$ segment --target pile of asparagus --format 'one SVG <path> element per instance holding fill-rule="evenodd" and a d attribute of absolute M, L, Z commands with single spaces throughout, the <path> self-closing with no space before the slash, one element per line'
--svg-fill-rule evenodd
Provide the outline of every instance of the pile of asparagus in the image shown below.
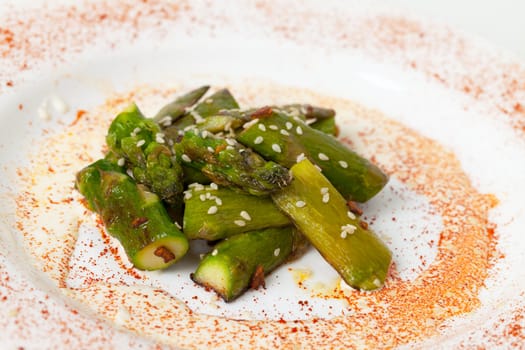
<path fill-rule="evenodd" d="M 108 232 L 119 240 L 135 268 L 146 270 L 164 269 L 180 260 L 189 249 L 189 240 L 202 239 L 210 242 L 211 249 L 201 260 L 191 278 L 198 284 L 213 290 L 226 301 L 231 301 L 248 289 L 264 285 L 264 277 L 278 266 L 301 255 L 309 244 L 316 248 L 350 286 L 364 290 L 372 290 L 383 286 L 391 261 L 391 252 L 367 227 L 349 203 L 367 201 L 383 188 L 388 179 L 380 169 L 336 140 L 335 112 L 331 109 L 295 104 L 242 110 L 227 88 L 204 97 L 210 87 L 204 86 L 179 97 L 164 107 L 153 118 L 146 118 L 134 103 L 116 116 L 110 125 L 106 139 L 108 150 L 106 156 L 83 169 L 76 175 L 76 187 L 86 199 L 88 207 L 100 215 Z"/>

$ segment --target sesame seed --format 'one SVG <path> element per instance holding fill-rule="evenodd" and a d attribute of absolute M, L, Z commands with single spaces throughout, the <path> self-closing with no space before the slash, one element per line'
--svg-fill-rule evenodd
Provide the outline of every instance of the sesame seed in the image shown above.
<path fill-rule="evenodd" d="M 381 285 L 381 281 L 377 278 L 375 278 L 373 282 L 374 285 L 378 287 L 382 286 Z"/>
<path fill-rule="evenodd" d="M 324 195 L 323 193 L 322 202 L 324 203 L 328 203 L 330 199 L 330 195 L 329 193 L 325 193 Z"/>
<path fill-rule="evenodd" d="M 345 239 L 347 236 L 347 232 L 346 231 L 342 231 L 340 235 L 341 238 Z"/>
<path fill-rule="evenodd" d="M 216 213 L 217 213 L 218 209 L 218 207 L 216 206 L 212 206 L 208 209 L 207 214 L 212 215 Z"/>
<path fill-rule="evenodd" d="M 139 140 L 136 144 L 137 147 L 139 147 L 143 146 L 146 142 L 145 140 Z"/>
<path fill-rule="evenodd" d="M 251 217 L 247 211 L 241 211 L 240 214 L 241 217 L 248 221 L 251 221 Z"/>
<path fill-rule="evenodd" d="M 206 192 L 205 197 L 207 199 L 211 199 L 211 193 L 210 192 Z"/>
<path fill-rule="evenodd" d="M 166 116 L 162 118 L 159 122 L 159 124 L 163 125 L 164 126 L 170 126 L 172 123 L 172 118 L 170 116 Z"/>
<path fill-rule="evenodd" d="M 208 104 L 209 104 L 213 103 L 213 99 L 209 98 L 204 101 Z"/>
<path fill-rule="evenodd" d="M 218 250 L 216 249 L 214 249 L 211 254 L 212 256 L 216 256 L 218 254 Z"/>
<path fill-rule="evenodd" d="M 234 147 L 230 145 L 228 145 L 227 147 L 226 145 L 226 150 L 234 150 Z"/>
<path fill-rule="evenodd" d="M 203 121 L 204 119 L 201 115 L 194 110 L 191 110 L 189 113 L 194 119 L 196 123 L 199 123 Z"/>
<path fill-rule="evenodd" d="M 327 187 L 322 187 L 320 190 L 321 194 L 325 194 L 329 192 L 329 188 Z"/>
<path fill-rule="evenodd" d="M 186 131 L 189 131 L 195 128 L 196 128 L 196 126 L 192 124 L 192 125 L 187 126 L 182 130 Z"/>
<path fill-rule="evenodd" d="M 301 162 L 301 161 L 306 159 L 306 157 L 304 153 L 302 153 L 298 155 L 296 159 L 297 164 L 298 163 Z"/>
<path fill-rule="evenodd" d="M 225 140 L 228 145 L 233 146 L 236 144 L 236 141 L 232 139 L 228 138 L 225 139 Z"/>
<path fill-rule="evenodd" d="M 320 172 L 322 172 L 322 168 L 315 164 L 314 163 L 314 167 Z"/>
<path fill-rule="evenodd" d="M 341 167 L 346 169 L 348 167 L 348 163 L 345 161 L 342 160 L 338 162 Z"/>
<path fill-rule="evenodd" d="M 209 136 L 209 132 L 207 130 L 203 130 L 201 135 L 203 138 L 207 138 Z"/>
<path fill-rule="evenodd" d="M 261 136 L 257 136 L 254 140 L 254 144 L 261 144 L 264 140 L 265 139 Z"/>
<path fill-rule="evenodd" d="M 137 127 L 133 130 L 133 132 L 131 133 L 136 134 L 133 136 L 137 136 L 135 135 L 138 134 L 141 130 L 141 128 Z"/>
<path fill-rule="evenodd" d="M 191 158 L 187 155 L 186 154 L 182 154 L 181 159 L 185 162 L 191 162 Z"/>
<path fill-rule="evenodd" d="M 277 144 L 272 144 L 272 150 L 278 153 L 281 153 L 281 147 Z"/>
<path fill-rule="evenodd" d="M 122 167 L 123 166 L 125 165 L 125 159 L 123 158 L 119 158 L 117 162 L 117 165 Z"/>
<path fill-rule="evenodd" d="M 218 189 L 218 185 L 216 183 L 212 182 L 211 184 L 210 182 L 210 187 L 211 189 L 216 190 Z"/>
<path fill-rule="evenodd" d="M 301 208 L 305 206 L 307 204 L 303 201 L 298 201 L 295 203 L 296 207 Z"/>
<path fill-rule="evenodd" d="M 184 197 L 185 200 L 188 200 L 192 198 L 192 193 L 188 191 L 189 192 L 185 192 Z"/>
<path fill-rule="evenodd" d="M 266 131 L 266 128 L 264 124 L 258 124 L 258 128 L 262 131 Z"/>
<path fill-rule="evenodd" d="M 205 201 L 206 199 L 206 198 L 205 194 L 200 194 L 199 197 L 201 201 Z"/>
<path fill-rule="evenodd" d="M 177 221 L 174 221 L 174 224 L 179 230 L 183 228 L 182 227 Z"/>
<path fill-rule="evenodd" d="M 222 206 L 222 202 L 221 198 L 217 197 L 215 199 L 216 204 L 220 206 L 221 204 Z"/>
<path fill-rule="evenodd" d="M 204 190 L 204 186 L 202 184 L 198 183 L 196 183 L 193 187 L 194 191 L 200 191 Z"/>
<path fill-rule="evenodd" d="M 279 256 L 280 252 L 280 248 L 276 248 L 274 251 L 274 256 L 277 256 L 275 257 Z"/>
<path fill-rule="evenodd" d="M 208 145 L 207 149 L 210 153 L 214 153 L 215 151 L 213 147 L 209 146 Z"/>
<path fill-rule="evenodd" d="M 285 125 L 288 130 L 292 129 L 293 125 L 292 123 L 288 121 L 288 122 L 285 123 Z"/>
<path fill-rule="evenodd" d="M 298 135 L 302 135 L 303 134 L 303 130 L 302 130 L 301 126 L 297 126 L 296 128 L 296 132 Z"/>
<path fill-rule="evenodd" d="M 355 232 L 356 228 L 356 226 L 350 224 L 346 224 L 341 227 L 342 231 L 343 231 L 349 234 L 353 234 Z"/>
<path fill-rule="evenodd" d="M 174 144 L 173 140 L 171 139 L 168 140 L 168 145 L 173 146 Z"/>
<path fill-rule="evenodd" d="M 257 119 L 254 119 L 250 121 L 243 124 L 243 128 L 246 129 L 254 125 L 259 122 L 259 119 L 255 118 Z"/>
<path fill-rule="evenodd" d="M 279 129 L 277 125 L 271 124 L 273 125 L 269 125 L 269 128 L 272 130 L 278 130 Z"/>
<path fill-rule="evenodd" d="M 329 160 L 329 158 L 326 154 L 322 153 L 318 153 L 318 158 L 321 160 L 325 161 Z"/>
<path fill-rule="evenodd" d="M 305 122 L 307 125 L 310 125 L 316 122 L 318 120 L 315 118 L 309 118 L 311 119 L 306 119 Z"/>
<path fill-rule="evenodd" d="M 157 143 L 161 143 L 161 144 L 165 143 L 164 136 L 166 136 L 162 133 L 157 133 L 155 137 Z"/>
<path fill-rule="evenodd" d="M 355 214 L 353 212 L 349 211 L 348 210 L 347 214 L 350 219 L 355 220 L 356 218 Z"/>
<path fill-rule="evenodd" d="M 289 136 L 290 135 L 289 132 L 283 129 L 281 129 L 280 131 L 280 135 L 281 134 L 285 136 Z"/>
<path fill-rule="evenodd" d="M 235 220 L 234 223 L 238 226 L 242 227 L 246 225 L 246 222 L 243 220 Z"/>

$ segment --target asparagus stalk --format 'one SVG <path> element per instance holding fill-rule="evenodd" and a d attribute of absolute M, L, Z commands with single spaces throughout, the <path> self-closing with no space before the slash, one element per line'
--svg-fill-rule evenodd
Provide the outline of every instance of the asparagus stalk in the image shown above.
<path fill-rule="evenodd" d="M 184 233 L 190 239 L 204 239 L 212 241 L 221 239 L 244 232 L 272 227 L 281 227 L 291 224 L 290 220 L 278 209 L 270 198 L 239 193 L 224 187 L 219 188 L 215 185 L 205 186 L 193 183 L 185 193 L 185 209 L 183 223 Z"/>
<path fill-rule="evenodd" d="M 165 268 L 179 260 L 188 251 L 188 241 L 181 231 L 172 223 L 165 209 L 157 196 L 136 183 L 127 175 L 123 172 L 123 168 L 107 160 L 103 159 L 90 165 L 79 172 L 76 177 L 76 187 L 86 198 L 90 209 L 98 213 L 101 217 L 108 232 L 119 240 L 133 265 L 141 270 L 155 270 Z"/>
<path fill-rule="evenodd" d="M 291 226 L 281 228 L 271 228 L 264 230 L 246 232 L 229 238 L 217 244 L 212 251 L 203 258 L 195 272 L 191 276 L 194 282 L 205 287 L 213 290 L 227 302 L 232 301 L 250 287 L 256 290 L 260 285 L 264 286 L 264 276 L 286 261 L 293 252 L 298 233 Z"/>
<path fill-rule="evenodd" d="M 120 157 L 128 166 L 137 182 L 147 186 L 164 200 L 172 204 L 180 200 L 180 195 L 183 189 L 182 178 L 182 168 L 170 150 L 165 144 L 164 136 L 159 127 L 153 120 L 145 118 L 134 103 L 117 116 L 110 125 L 106 139 L 110 152 Z"/>
<path fill-rule="evenodd" d="M 298 118 L 293 118 L 280 111 L 267 107 L 257 114 L 252 114 L 260 121 L 243 130 L 236 138 L 239 142 L 251 148 L 267 159 L 278 163 L 288 168 L 304 157 L 309 159 L 322 169 L 323 173 L 345 198 L 360 202 L 365 202 L 379 192 L 388 181 L 388 177 L 376 166 L 346 147 L 333 137 L 310 127 Z"/>
<path fill-rule="evenodd" d="M 178 158 L 187 166 L 200 170 L 215 183 L 255 195 L 265 195 L 278 190 L 289 184 L 290 177 L 287 169 L 273 162 L 266 161 L 259 155 L 251 150 L 239 144 L 233 139 L 224 139 L 215 137 L 211 134 L 204 131 L 202 133 L 196 129 L 185 132 L 180 142 L 174 146 Z"/>
<path fill-rule="evenodd" d="M 372 232 L 361 227 L 358 220 L 347 208 L 345 200 L 334 187 L 309 160 L 305 159 L 290 168 L 294 179 L 290 185 L 281 191 L 274 193 L 272 197 L 277 206 L 287 214 L 299 229 L 326 260 L 341 276 L 348 285 L 364 290 L 373 290 L 383 286 L 391 261 L 391 252 Z"/>
<path fill-rule="evenodd" d="M 183 95 L 177 98 L 172 102 L 168 104 L 161 108 L 153 118 L 154 121 L 164 126 L 169 126 L 175 121 L 184 115 L 188 109 L 200 100 L 205 93 L 209 90 L 209 86 L 202 86 Z"/>

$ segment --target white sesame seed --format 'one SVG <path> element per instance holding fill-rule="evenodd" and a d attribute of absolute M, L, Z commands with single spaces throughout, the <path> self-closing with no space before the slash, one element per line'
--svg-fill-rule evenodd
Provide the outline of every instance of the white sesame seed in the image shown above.
<path fill-rule="evenodd" d="M 199 197 L 201 201 L 205 201 L 206 199 L 206 198 L 205 194 L 200 194 Z"/>
<path fill-rule="evenodd" d="M 192 193 L 190 192 L 185 192 L 184 197 L 185 200 L 188 200 L 192 198 Z"/>
<path fill-rule="evenodd" d="M 377 278 L 375 278 L 373 282 L 374 285 L 378 287 L 382 286 L 381 285 L 381 281 Z"/>
<path fill-rule="evenodd" d="M 322 202 L 324 203 L 328 203 L 330 199 L 330 195 L 329 193 L 325 193 L 324 195 L 323 193 Z"/>
<path fill-rule="evenodd" d="M 198 183 L 196 183 L 194 187 L 193 186 L 194 191 L 200 191 L 204 190 L 204 186 L 202 184 Z"/>
<path fill-rule="evenodd" d="M 325 194 L 329 192 L 329 188 L 327 187 L 323 187 L 320 189 L 320 193 L 323 194 Z"/>
<path fill-rule="evenodd" d="M 290 135 L 289 132 L 283 129 L 281 129 L 280 131 L 280 135 L 281 134 L 285 136 L 289 136 Z"/>
<path fill-rule="evenodd" d="M 172 123 L 172 118 L 170 116 L 166 116 L 162 118 L 159 122 L 161 125 L 166 126 L 170 126 Z"/>
<path fill-rule="evenodd" d="M 298 155 L 296 159 L 297 164 L 298 163 L 301 162 L 301 161 L 306 159 L 306 157 L 304 153 L 302 153 Z"/>
<path fill-rule="evenodd" d="M 187 126 L 182 130 L 186 131 L 189 131 L 196 128 L 196 127 L 193 123 L 192 125 Z"/>
<path fill-rule="evenodd" d="M 214 153 L 215 152 L 214 148 L 213 148 L 210 146 L 208 146 L 207 149 L 210 153 Z"/>
<path fill-rule="evenodd" d="M 254 119 L 250 121 L 243 124 L 243 128 L 246 129 L 254 125 L 259 122 L 259 119 L 255 118 L 257 119 Z"/>
<path fill-rule="evenodd" d="M 277 125 L 271 124 L 273 125 L 269 125 L 269 128 L 272 130 L 278 130 L 279 129 Z"/>
<path fill-rule="evenodd" d="M 329 158 L 326 154 L 322 153 L 318 153 L 318 158 L 321 160 L 325 161 L 329 160 Z"/>
<path fill-rule="evenodd" d="M 277 144 L 272 144 L 272 150 L 278 153 L 281 153 L 281 147 Z"/>
<path fill-rule="evenodd" d="M 212 182 L 211 184 L 210 182 L 210 187 L 211 189 L 216 190 L 218 189 L 218 185 L 216 183 Z"/>
<path fill-rule="evenodd" d="M 261 136 L 257 136 L 254 140 L 254 144 L 261 144 L 264 140 L 265 139 Z"/>
<path fill-rule="evenodd" d="M 214 249 L 211 254 L 212 256 L 216 256 L 218 254 L 218 250 L 216 249 Z"/>
<path fill-rule="evenodd" d="M 227 147 L 226 145 L 226 150 L 234 150 L 234 147 L 230 145 L 228 145 Z"/>
<path fill-rule="evenodd" d="M 258 128 L 262 131 L 266 131 L 266 128 L 264 124 L 258 124 Z"/>
<path fill-rule="evenodd" d="M 348 163 L 345 161 L 342 160 L 338 162 L 341 167 L 346 169 L 348 167 Z"/>
<path fill-rule="evenodd" d="M 205 103 L 209 104 L 213 103 L 213 99 L 209 98 L 205 100 Z"/>
<path fill-rule="evenodd" d="M 191 158 L 187 155 L 186 154 L 182 154 L 181 159 L 185 162 L 191 162 Z"/>
<path fill-rule="evenodd" d="M 346 231 L 342 231 L 340 235 L 341 238 L 345 239 L 347 236 L 347 232 Z"/>
<path fill-rule="evenodd" d="M 207 199 L 211 199 L 211 193 L 210 192 L 206 192 L 205 197 Z"/>
<path fill-rule="evenodd" d="M 298 135 L 302 135 L 303 134 L 303 130 L 302 130 L 301 126 L 297 126 L 296 128 L 296 132 Z"/>
<path fill-rule="evenodd" d="M 315 164 L 314 163 L 314 167 L 320 172 L 322 172 L 322 168 Z"/>
<path fill-rule="evenodd" d="M 251 221 L 251 217 L 247 211 L 241 211 L 240 214 L 240 216 L 244 219 L 248 221 Z"/>
<path fill-rule="evenodd" d="M 347 214 L 350 219 L 355 220 L 356 218 L 355 214 L 353 212 L 349 211 L 348 210 Z"/>
<path fill-rule="evenodd" d="M 305 206 L 307 204 L 303 201 L 298 201 L 295 203 L 296 207 L 301 208 Z"/>
<path fill-rule="evenodd" d="M 146 142 L 145 140 L 139 140 L 136 144 L 137 147 L 139 147 L 143 146 Z"/>
<path fill-rule="evenodd" d="M 236 141 L 232 139 L 228 138 L 225 139 L 225 140 L 228 145 L 233 146 L 236 144 Z"/>
<path fill-rule="evenodd" d="M 311 119 L 306 119 L 305 122 L 307 125 L 310 125 L 316 122 L 318 120 L 315 118 L 309 118 Z"/>
<path fill-rule="evenodd" d="M 123 158 L 119 158 L 117 162 L 117 165 L 122 167 L 123 166 L 125 165 L 125 159 Z"/>
<path fill-rule="evenodd" d="M 279 256 L 280 252 L 280 248 L 276 248 L 274 251 L 274 256 L 277 256 L 275 257 Z"/>
<path fill-rule="evenodd" d="M 343 225 L 341 228 L 343 231 L 349 234 L 353 234 L 355 232 L 356 228 L 356 226 L 349 224 L 345 224 L 347 225 Z"/>
<path fill-rule="evenodd" d="M 203 130 L 201 135 L 203 138 L 207 138 L 209 136 L 209 132 L 207 130 Z"/>
<path fill-rule="evenodd" d="M 156 140 L 155 141 L 160 144 L 164 144 L 165 142 L 165 140 L 164 139 L 160 137 L 156 137 Z"/>
<path fill-rule="evenodd" d="M 133 130 L 133 134 L 135 134 L 135 135 L 139 133 L 141 130 L 141 128 L 137 127 Z"/>
<path fill-rule="evenodd" d="M 168 140 L 168 145 L 173 146 L 174 144 L 173 140 L 171 139 Z"/>
<path fill-rule="evenodd" d="M 208 209 L 207 214 L 212 215 L 216 213 L 217 213 L 218 209 L 218 207 L 216 206 L 212 206 Z"/>
<path fill-rule="evenodd" d="M 288 130 L 292 129 L 293 125 L 292 123 L 288 121 L 288 122 L 285 123 L 285 125 Z"/>
<path fill-rule="evenodd" d="M 174 221 L 174 224 L 179 230 L 182 229 L 181 225 L 176 221 Z"/>
<path fill-rule="evenodd" d="M 242 227 L 246 225 L 246 222 L 243 220 L 235 220 L 234 223 L 238 226 Z"/>
<path fill-rule="evenodd" d="M 217 197 L 215 199 L 216 204 L 220 206 L 221 204 L 222 206 L 222 202 L 221 198 Z"/>
<path fill-rule="evenodd" d="M 194 110 L 191 110 L 189 113 L 195 120 L 196 123 L 199 123 L 203 121 L 204 119 L 201 115 Z"/>

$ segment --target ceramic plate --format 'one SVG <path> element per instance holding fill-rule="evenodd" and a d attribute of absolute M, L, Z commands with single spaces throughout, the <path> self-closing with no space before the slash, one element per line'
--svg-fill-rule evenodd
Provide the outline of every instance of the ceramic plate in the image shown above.
<path fill-rule="evenodd" d="M 525 69 L 521 64 L 488 46 L 450 28 L 388 9 L 354 2 L 277 0 L 273 1 L 145 1 L 119 1 L 45 5 L 4 5 L 0 17 L 0 158 L 2 166 L 0 181 L 0 341 L 8 348 L 251 348 L 423 348 L 518 347 L 523 344 L 525 272 L 523 264 L 525 217 L 523 202 L 525 195 Z M 116 240 L 106 234 L 94 215 L 87 211 L 73 185 L 75 172 L 102 155 L 106 128 L 116 113 L 134 100 L 148 116 L 176 95 L 203 84 L 229 88 L 243 106 L 304 102 L 336 109 L 341 140 L 390 174 L 389 184 L 374 198 L 363 206 L 364 219 L 393 252 L 393 265 L 384 288 L 375 292 L 359 292 L 348 287 L 314 249 L 296 261 L 284 265 L 267 277 L 265 289 L 251 290 L 234 302 L 226 303 L 188 278 L 200 258 L 196 245 L 184 260 L 163 272 L 143 272 L 133 269 Z"/>

